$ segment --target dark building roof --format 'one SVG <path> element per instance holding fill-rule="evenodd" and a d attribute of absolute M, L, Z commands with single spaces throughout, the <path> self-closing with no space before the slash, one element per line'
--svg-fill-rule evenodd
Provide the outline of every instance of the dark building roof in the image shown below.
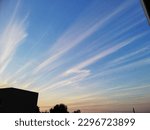
<path fill-rule="evenodd" d="M 33 92 L 25 90 L 14 88 L 3 88 L 1 89 L 0 90 L 0 112 L 28 112 L 26 113 L 31 112 L 35 112 L 35 110 L 37 106 L 38 97 L 38 93 L 37 92 Z"/>

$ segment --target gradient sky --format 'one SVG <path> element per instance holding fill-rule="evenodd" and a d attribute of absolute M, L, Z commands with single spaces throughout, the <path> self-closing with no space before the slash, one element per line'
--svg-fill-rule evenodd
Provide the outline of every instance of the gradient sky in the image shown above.
<path fill-rule="evenodd" d="M 133 106 L 137 112 L 150 112 L 150 27 L 145 16 L 139 0 L 0 0 L 0 88 L 9 87 L 13 87 L 40 92 L 38 106 L 39 104 L 41 110 L 45 110 L 59 103 L 63 103 L 67 105 L 70 111 L 79 109 L 83 112 L 132 112 Z"/>

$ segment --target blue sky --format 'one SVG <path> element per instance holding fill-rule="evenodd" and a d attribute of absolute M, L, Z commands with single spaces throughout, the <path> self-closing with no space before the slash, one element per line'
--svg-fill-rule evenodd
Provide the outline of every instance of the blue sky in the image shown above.
<path fill-rule="evenodd" d="M 0 3 L 0 88 L 13 86 L 18 88 L 36 91 L 40 92 L 39 102 L 38 104 L 42 110 L 49 108 L 57 103 L 63 103 L 67 104 L 70 110 L 81 109 L 82 112 L 131 112 L 133 106 L 139 112 L 150 112 L 150 77 L 150 29 L 139 0 L 125 0 L 123 1 L 117 0 L 37 0 L 2 0 Z"/>

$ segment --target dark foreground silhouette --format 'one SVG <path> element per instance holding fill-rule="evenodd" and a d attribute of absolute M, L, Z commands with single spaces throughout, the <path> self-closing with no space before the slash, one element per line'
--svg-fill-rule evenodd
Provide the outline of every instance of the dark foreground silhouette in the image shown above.
<path fill-rule="evenodd" d="M 0 89 L 0 113 L 40 113 L 39 107 L 37 105 L 38 97 L 38 93 L 24 90 L 19 89 L 15 88 L 2 88 L 4 89 Z M 57 104 L 57 105 L 50 109 L 49 112 L 52 113 L 69 113 L 69 112 L 66 105 L 62 104 Z M 74 113 L 78 113 L 81 111 L 79 110 L 75 111 L 74 112 Z"/>
<path fill-rule="evenodd" d="M 3 113 L 35 113 L 39 112 L 39 109 L 37 105 L 38 97 L 38 93 L 24 90 L 13 88 L 2 88 L 4 89 L 0 89 L 0 112 Z"/>
<path fill-rule="evenodd" d="M 52 113 L 69 113 L 69 112 L 66 105 L 64 104 L 58 104 L 56 105 L 52 108 L 51 108 L 49 112 Z M 76 110 L 76 111 L 73 112 L 75 113 L 80 113 L 81 111 L 80 110 Z"/>
<path fill-rule="evenodd" d="M 0 113 L 40 113 L 40 110 L 38 106 L 37 105 L 38 97 L 38 93 L 24 90 L 19 89 L 15 88 L 2 88 L 4 89 L 0 89 Z M 46 110 L 46 113 L 69 113 L 67 106 L 64 104 L 57 104 L 47 112 Z M 73 112 L 75 113 L 79 113 L 82 111 L 78 110 L 77 110 Z M 135 113 L 135 110 L 133 106 L 133 111 L 131 112 Z"/>
<path fill-rule="evenodd" d="M 67 106 L 63 104 L 56 104 L 58 105 L 54 106 L 55 107 L 50 109 L 50 113 L 69 113 L 67 109 Z"/>

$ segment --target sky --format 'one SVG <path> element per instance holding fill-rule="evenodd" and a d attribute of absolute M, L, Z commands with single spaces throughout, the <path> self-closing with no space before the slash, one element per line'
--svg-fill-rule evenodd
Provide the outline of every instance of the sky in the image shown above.
<path fill-rule="evenodd" d="M 56 104 L 63 103 L 67 105 L 70 111 L 79 109 L 83 112 L 132 112 L 132 108 L 134 107 L 136 112 L 150 112 L 150 27 L 146 18 L 140 2 L 140 0 L 54 0 L 0 0 L 0 88 L 12 87 L 39 92 L 39 96 L 38 105 L 42 111 L 47 110 Z"/>

